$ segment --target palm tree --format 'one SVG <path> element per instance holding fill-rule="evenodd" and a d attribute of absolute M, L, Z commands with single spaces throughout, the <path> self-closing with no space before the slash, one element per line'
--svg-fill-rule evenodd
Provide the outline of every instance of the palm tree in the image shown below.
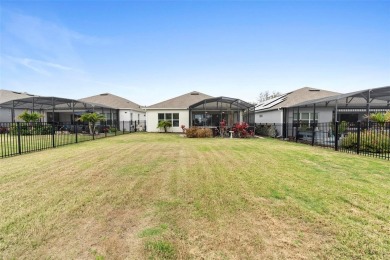
<path fill-rule="evenodd" d="M 18 116 L 19 119 L 21 119 L 27 123 L 39 121 L 38 120 L 42 117 L 44 116 L 39 113 L 33 112 L 32 113 L 28 113 L 26 109 L 23 113 Z"/>
<path fill-rule="evenodd" d="M 82 114 L 78 120 L 79 120 L 83 122 L 88 122 L 89 126 L 90 132 L 91 135 L 95 133 L 95 126 L 97 122 L 101 121 L 105 121 L 106 119 L 104 115 L 93 112 L 94 113 L 88 113 Z"/>
<path fill-rule="evenodd" d="M 165 133 L 167 132 L 167 128 L 173 127 L 172 126 L 172 125 L 171 121 L 166 121 L 162 120 L 164 121 L 159 121 L 158 124 L 157 128 L 163 129 L 161 128 L 163 128 Z"/>

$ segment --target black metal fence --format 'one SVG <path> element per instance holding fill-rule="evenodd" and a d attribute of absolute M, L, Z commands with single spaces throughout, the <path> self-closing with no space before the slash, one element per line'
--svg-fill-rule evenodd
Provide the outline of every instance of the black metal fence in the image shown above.
<path fill-rule="evenodd" d="M 336 150 L 348 153 L 352 153 L 381 158 L 390 160 L 390 123 L 362 122 L 356 122 L 352 123 L 346 122 L 337 122 L 333 123 L 313 123 L 304 125 L 296 123 L 292 124 L 256 124 L 255 129 L 255 134 L 263 136 L 268 136 L 276 138 L 282 138 L 283 140 L 299 142 L 315 146 L 319 146 Z"/>
<path fill-rule="evenodd" d="M 146 130 L 146 125 L 145 121 L 121 121 L 114 124 L 97 124 L 94 129 L 87 124 L 55 123 L 36 122 L 32 123 L 25 123 L 21 122 L 13 123 L 0 123 L 0 158 L 3 158 L 30 152 L 53 148 L 69 144 L 73 144 L 102 138 Z"/>

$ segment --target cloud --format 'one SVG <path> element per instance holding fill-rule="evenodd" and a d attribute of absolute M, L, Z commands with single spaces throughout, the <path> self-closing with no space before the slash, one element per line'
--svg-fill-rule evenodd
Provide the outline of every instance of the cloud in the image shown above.
<path fill-rule="evenodd" d="M 54 51 L 57 49 L 72 47 L 73 44 L 78 43 L 90 45 L 93 44 L 109 44 L 110 40 L 84 34 L 70 29 L 60 24 L 45 20 L 38 17 L 31 16 L 9 11 L 6 11 L 3 19 L 5 30 L 10 34 L 28 44 L 37 48 Z M 47 49 L 50 47 L 54 47 L 54 49 Z"/>
<path fill-rule="evenodd" d="M 9 56 L 7 55 L 8 56 L 3 56 L 2 60 L 6 59 L 11 62 L 15 63 L 19 65 L 22 65 L 40 74 L 47 76 L 51 76 L 53 71 L 67 71 L 82 72 L 82 71 L 66 66 L 59 64 L 46 61 L 38 60 L 27 58 L 21 58 Z"/>
<path fill-rule="evenodd" d="M 64 67 L 82 68 L 85 64 L 82 58 L 83 49 L 89 46 L 102 45 L 110 44 L 110 40 L 84 34 L 70 29 L 63 25 L 36 17 L 7 10 L 1 10 L 2 22 L 0 33 L 2 40 L 2 45 L 1 54 L 17 57 L 26 57 L 25 65 L 29 66 L 37 61 L 41 61 L 56 64 L 68 64 Z M 43 66 L 51 66 L 49 63 Z M 39 68 L 38 71 L 43 72 Z M 35 65 L 32 66 L 36 69 Z"/>

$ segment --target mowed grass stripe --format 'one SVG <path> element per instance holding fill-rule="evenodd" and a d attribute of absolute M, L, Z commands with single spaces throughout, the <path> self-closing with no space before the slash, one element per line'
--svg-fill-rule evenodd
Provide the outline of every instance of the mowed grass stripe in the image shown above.
<path fill-rule="evenodd" d="M 187 139 L 177 135 L 140 133 L 104 139 L 1 160 L 0 179 L 0 254 L 5 258 L 79 258 L 178 259 L 197 258 L 218 259 L 365 258 L 388 258 L 390 250 L 390 186 L 390 167 L 387 161 L 339 153 L 297 144 L 267 139 Z"/>

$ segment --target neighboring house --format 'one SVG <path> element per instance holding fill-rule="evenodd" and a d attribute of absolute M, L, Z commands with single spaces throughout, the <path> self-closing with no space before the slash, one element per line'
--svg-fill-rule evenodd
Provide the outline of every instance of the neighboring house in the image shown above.
<path fill-rule="evenodd" d="M 124 98 L 108 93 L 104 93 L 97 95 L 80 99 L 80 101 L 93 103 L 102 105 L 113 108 L 111 111 L 103 112 L 106 117 L 108 123 L 113 122 L 119 122 L 119 126 L 122 131 L 123 129 L 128 130 L 133 127 L 137 126 L 138 130 L 145 130 L 145 124 L 146 114 L 145 109 L 138 104 Z"/>
<path fill-rule="evenodd" d="M 156 132 L 161 131 L 157 127 L 159 121 L 166 120 L 170 121 L 173 124 L 169 131 L 176 132 L 182 132 L 181 126 L 189 127 L 196 126 L 216 128 L 223 119 L 226 121 L 228 127 L 233 125 L 235 123 L 244 121 L 254 123 L 254 105 L 248 103 L 237 98 L 219 97 L 214 97 L 195 91 L 189 93 L 161 102 L 150 106 L 146 108 L 147 128 L 147 132 Z"/>
<path fill-rule="evenodd" d="M 190 119 L 189 116 L 189 108 L 191 105 L 209 98 L 212 96 L 195 91 L 188 93 L 168 100 L 146 107 L 146 112 L 147 132 L 158 132 L 159 130 L 157 127 L 159 121 L 163 120 L 167 120 L 171 122 L 173 126 L 169 129 L 173 132 L 182 132 L 181 125 L 186 125 L 184 126 L 188 128 Z"/>
<path fill-rule="evenodd" d="M 383 113 L 390 110 L 390 86 L 383 87 L 367 89 L 344 94 L 340 94 L 328 97 L 317 99 L 309 100 L 295 105 L 292 109 L 298 110 L 312 110 L 324 107 L 332 110 L 332 120 L 327 122 L 335 121 L 342 122 L 342 121 L 351 122 L 365 121 L 369 119 L 366 115 L 373 113 Z"/>
<path fill-rule="evenodd" d="M 0 103 L 10 102 L 12 101 L 17 102 L 17 100 L 31 97 L 36 96 L 25 92 L 19 92 L 7 90 L 0 89 Z M 13 109 L 6 107 L 1 107 L 1 104 L 0 107 L 0 122 L 10 122 L 14 121 L 17 122 L 21 122 L 24 120 L 18 119 L 18 115 L 24 112 L 25 109 Z M 35 111 L 38 112 L 42 112 L 40 111 Z"/>
<path fill-rule="evenodd" d="M 272 99 L 266 101 L 256 106 L 255 115 L 255 122 L 258 124 L 277 124 L 277 134 L 281 135 L 283 130 L 282 123 L 293 123 L 293 121 L 298 119 L 298 112 L 301 123 L 309 124 L 313 122 L 321 123 L 322 122 L 331 122 L 333 115 L 333 107 L 320 106 L 316 107 L 315 114 L 313 108 L 302 108 L 298 109 L 294 107 L 298 104 L 306 101 L 338 95 L 341 93 L 306 87 L 304 87 Z"/>
<path fill-rule="evenodd" d="M 54 122 L 60 124 L 71 124 L 75 123 L 78 116 L 84 113 L 96 111 L 102 113 L 107 113 L 115 109 L 107 106 L 70 99 L 55 97 L 47 97 L 12 91 L 4 90 L 0 90 L 0 122 L 6 123 L 9 122 L 21 122 L 22 120 L 18 118 L 19 114 L 26 110 L 30 112 L 36 112 L 42 114 L 41 122 Z"/>

